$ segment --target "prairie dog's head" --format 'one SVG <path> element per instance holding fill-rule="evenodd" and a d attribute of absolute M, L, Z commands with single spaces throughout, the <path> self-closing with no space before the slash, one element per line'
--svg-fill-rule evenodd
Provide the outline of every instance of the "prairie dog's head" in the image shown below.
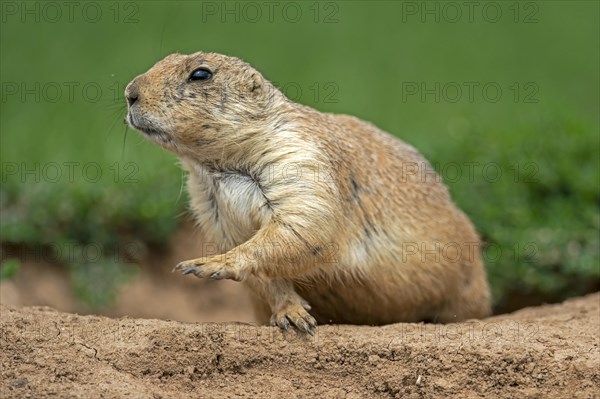
<path fill-rule="evenodd" d="M 227 143 L 236 141 L 236 135 L 263 122 L 271 110 L 267 109 L 267 105 L 273 105 L 279 97 L 279 91 L 256 70 L 239 59 L 218 54 L 199 52 L 191 55 L 173 54 L 156 63 L 151 69 L 133 79 L 125 89 L 125 96 L 128 106 L 127 123 L 132 127 L 144 133 L 149 139 L 178 154 L 195 153 L 211 147 L 220 148 Z"/>

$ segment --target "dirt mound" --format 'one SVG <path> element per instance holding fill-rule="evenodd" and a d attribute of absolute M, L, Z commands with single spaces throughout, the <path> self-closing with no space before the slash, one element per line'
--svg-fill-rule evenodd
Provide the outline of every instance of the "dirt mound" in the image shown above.
<path fill-rule="evenodd" d="M 600 297 L 598 293 L 562 304 L 524 309 L 513 314 L 493 317 L 484 320 L 445 325 L 423 324 L 399 324 L 381 327 L 355 326 L 320 326 L 313 337 L 302 337 L 293 332 L 284 335 L 274 328 L 241 323 L 206 323 L 198 324 L 146 319 L 111 318 L 60 313 L 50 308 L 1 306 L 1 394 L 2 398 L 47 397 L 221 398 L 230 397 L 289 398 L 445 397 L 574 397 L 589 398 L 598 397 L 600 385 L 599 357 Z"/>

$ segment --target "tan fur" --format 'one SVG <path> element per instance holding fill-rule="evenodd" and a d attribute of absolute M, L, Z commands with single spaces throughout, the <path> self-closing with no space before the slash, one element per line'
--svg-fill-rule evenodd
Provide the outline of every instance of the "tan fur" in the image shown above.
<path fill-rule="evenodd" d="M 490 295 L 479 251 L 479 239 L 470 221 L 452 202 L 438 175 L 415 149 L 373 125 L 350 116 L 326 114 L 289 100 L 253 68 L 236 58 L 210 53 L 188 55 L 172 54 L 129 83 L 125 96 L 138 99 L 129 109 L 128 122 L 158 144 L 178 155 L 187 171 L 192 210 L 215 252 L 212 256 L 182 262 L 175 269 L 202 277 L 228 278 L 244 282 L 253 292 L 258 316 L 285 329 L 290 322 L 302 330 L 311 332 L 316 320 L 321 323 L 383 324 L 396 322 L 427 320 L 445 322 L 482 317 L 490 314 Z M 214 74 L 208 81 L 188 81 L 191 72 L 200 67 L 208 67 Z"/>

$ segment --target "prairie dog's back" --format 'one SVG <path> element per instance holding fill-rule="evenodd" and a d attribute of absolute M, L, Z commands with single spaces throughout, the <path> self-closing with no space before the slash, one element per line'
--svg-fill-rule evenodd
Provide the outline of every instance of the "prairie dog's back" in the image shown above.
<path fill-rule="evenodd" d="M 336 267 L 324 268 L 297 284 L 298 292 L 312 304 L 324 302 L 323 306 L 314 306 L 318 321 L 329 318 L 349 323 L 384 324 L 398 319 L 414 321 L 420 320 L 449 321 L 467 317 L 479 317 L 489 314 L 489 293 L 479 253 L 480 240 L 469 220 L 451 201 L 448 191 L 428 161 L 411 146 L 368 123 L 351 116 L 324 114 L 324 119 L 335 125 L 316 137 L 322 144 L 319 148 L 325 153 L 341 194 L 338 203 L 338 210 L 350 228 L 345 229 L 336 242 L 339 246 Z M 356 306 L 370 309 L 362 315 L 319 315 L 318 309 L 329 308 L 341 309 L 345 306 Z M 462 300 L 464 296 L 474 297 L 478 300 Z"/>

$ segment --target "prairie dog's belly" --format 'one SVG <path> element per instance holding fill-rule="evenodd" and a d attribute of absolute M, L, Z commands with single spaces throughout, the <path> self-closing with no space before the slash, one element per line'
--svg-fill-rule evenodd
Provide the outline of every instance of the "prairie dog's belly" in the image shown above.
<path fill-rule="evenodd" d="M 215 243 L 219 246 L 220 251 L 225 252 L 249 240 L 255 233 L 269 215 L 269 208 L 264 206 L 266 200 L 260 187 L 254 179 L 238 171 L 211 171 L 200 165 L 193 165 L 188 176 L 188 187 L 192 209 L 208 241 Z"/>
<path fill-rule="evenodd" d="M 334 323 L 339 324 L 357 324 L 378 325 L 392 323 L 400 318 L 406 321 L 417 321 L 427 317 L 430 311 L 427 306 L 413 307 L 409 296 L 414 293 L 408 288 L 398 288 L 397 293 L 389 292 L 384 281 L 371 281 L 343 280 L 331 286 L 324 282 L 308 287 L 301 284 L 295 285 L 296 290 L 312 307 L 312 314 L 320 324 Z"/>

